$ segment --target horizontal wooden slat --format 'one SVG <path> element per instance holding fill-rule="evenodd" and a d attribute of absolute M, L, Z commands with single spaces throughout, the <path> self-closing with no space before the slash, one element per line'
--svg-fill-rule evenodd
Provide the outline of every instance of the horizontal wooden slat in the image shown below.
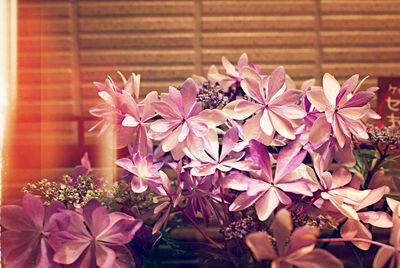
<path fill-rule="evenodd" d="M 327 15 L 322 17 L 321 29 L 326 30 L 385 30 L 392 29 L 390 30 L 400 29 L 400 15 L 358 15 L 354 14 L 352 15 Z"/>
<path fill-rule="evenodd" d="M 385 45 L 400 45 L 400 31 L 396 31 L 392 30 L 388 31 L 371 31 L 339 31 L 325 32 L 321 32 L 321 44 L 324 46 L 360 46 L 360 47 L 364 46 L 379 47 Z"/>
<path fill-rule="evenodd" d="M 400 8 L 399 1 L 395 0 L 378 0 L 380 1 L 372 0 L 358 0 L 354 1 L 342 0 L 321 0 L 321 12 L 324 16 L 324 14 L 373 14 L 400 14 Z"/>

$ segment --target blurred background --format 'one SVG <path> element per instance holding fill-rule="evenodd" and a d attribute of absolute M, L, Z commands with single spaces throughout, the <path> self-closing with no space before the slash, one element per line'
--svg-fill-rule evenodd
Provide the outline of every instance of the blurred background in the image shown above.
<path fill-rule="evenodd" d="M 20 188 L 30 181 L 35 181 L 41 178 L 57 178 L 77 164 L 86 150 L 95 167 L 110 168 L 113 164 L 113 152 L 104 148 L 104 140 L 98 139 L 95 133 L 88 133 L 88 129 L 97 122 L 87 111 L 99 101 L 93 81 L 103 81 L 109 73 L 117 81 L 117 70 L 128 76 L 133 72 L 142 74 L 141 93 L 142 97 L 151 90 L 165 91 L 169 85 L 179 85 L 191 74 L 206 74 L 209 65 L 216 64 L 220 67 L 220 58 L 224 55 L 234 63 L 243 51 L 249 54 L 250 62 L 257 64 L 267 73 L 279 65 L 284 65 L 288 74 L 298 82 L 314 77 L 319 79 L 324 72 L 332 72 L 341 82 L 357 72 L 362 76 L 370 75 L 367 86 L 377 85 L 377 78 L 383 76 L 398 76 L 400 72 L 400 1 L 321 0 L 273 1 L 148 1 L 52 0 L 53 1 L 17 0 L 18 26 L 18 71 L 16 95 L 17 105 L 7 138 L 3 176 L 2 197 L 5 202 L 21 196 Z"/>

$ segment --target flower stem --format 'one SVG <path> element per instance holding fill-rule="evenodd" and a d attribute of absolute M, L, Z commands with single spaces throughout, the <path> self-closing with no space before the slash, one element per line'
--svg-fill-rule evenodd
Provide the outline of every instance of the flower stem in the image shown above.
<path fill-rule="evenodd" d="M 194 219 L 183 210 L 180 211 L 188 218 L 188 219 L 199 232 L 201 233 L 205 240 L 206 240 L 213 245 L 218 248 L 222 249 L 223 247 L 223 246 L 208 236 L 202 228 L 198 225 Z"/>
<path fill-rule="evenodd" d="M 362 242 L 367 243 L 381 247 L 392 248 L 393 248 L 392 246 L 382 243 L 375 241 L 370 240 L 361 238 L 321 238 L 316 240 L 319 242 L 326 242 L 330 243 L 341 242 Z"/>

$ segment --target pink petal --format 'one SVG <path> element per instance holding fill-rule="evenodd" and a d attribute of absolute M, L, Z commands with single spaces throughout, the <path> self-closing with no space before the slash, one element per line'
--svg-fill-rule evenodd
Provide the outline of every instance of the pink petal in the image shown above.
<path fill-rule="evenodd" d="M 378 202 L 382 199 L 385 194 L 389 194 L 390 190 L 391 189 L 387 186 L 381 186 L 381 187 L 371 190 L 367 197 L 363 200 L 362 201 L 358 207 L 359 210 L 374 204 Z"/>
<path fill-rule="evenodd" d="M 41 200 L 38 198 L 30 194 L 25 194 L 22 200 L 22 204 L 24 209 L 24 214 L 28 216 L 31 220 L 34 226 L 39 230 L 43 228 L 45 212 L 45 208 Z"/>
<path fill-rule="evenodd" d="M 246 94 L 247 95 L 257 102 L 261 104 L 265 104 L 265 98 L 263 95 L 263 91 L 262 86 L 260 83 L 260 81 L 257 81 L 251 78 L 247 78 L 243 80 L 240 82 L 241 87 Z"/>
<path fill-rule="evenodd" d="M 272 124 L 276 131 L 284 137 L 291 140 L 295 139 L 294 130 L 292 124 L 286 119 L 272 111 L 269 111 L 268 113 L 270 117 Z"/>
<path fill-rule="evenodd" d="M 96 199 L 92 199 L 92 200 L 88 202 L 85 206 L 83 210 L 83 215 L 85 222 L 90 229 L 93 236 L 96 236 L 102 232 L 102 230 L 106 228 L 110 222 L 107 209 L 99 203 Z"/>
<path fill-rule="evenodd" d="M 293 225 L 291 216 L 289 211 L 285 209 L 280 209 L 276 214 L 271 225 L 271 229 L 275 238 L 276 238 L 276 245 L 280 256 L 284 255 L 283 252 L 286 245 L 291 232 L 293 229 Z"/>
<path fill-rule="evenodd" d="M 229 211 L 239 211 L 247 208 L 254 204 L 260 197 L 260 195 L 255 195 L 251 196 L 249 195 L 245 192 L 242 193 L 238 195 L 238 196 L 232 203 L 229 207 Z"/>
<path fill-rule="evenodd" d="M 183 104 L 185 115 L 189 115 L 192 109 L 196 102 L 196 99 L 198 91 L 197 87 L 193 79 L 192 78 L 188 78 L 188 80 L 187 78 L 182 86 L 181 91 L 181 92 Z"/>
<path fill-rule="evenodd" d="M 240 191 L 246 191 L 248 187 L 249 183 L 254 179 L 252 179 L 239 172 L 233 172 L 228 175 L 221 178 L 219 182 L 220 182 L 220 186 L 224 188 L 228 188 Z"/>
<path fill-rule="evenodd" d="M 329 200 L 334 207 L 342 214 L 350 219 L 359 220 L 359 218 L 357 212 L 350 206 L 342 202 L 344 201 L 339 197 L 333 197 L 329 199 Z"/>
<path fill-rule="evenodd" d="M 169 105 L 167 103 L 160 101 L 155 101 L 151 103 L 152 107 L 156 113 L 157 113 L 164 118 L 169 119 L 182 119 L 182 115 L 177 111 Z"/>
<path fill-rule="evenodd" d="M 184 122 L 182 126 L 181 131 L 179 134 L 178 138 L 178 142 L 180 142 L 180 143 L 184 141 L 188 135 L 189 133 L 189 127 L 187 122 Z"/>
<path fill-rule="evenodd" d="M 248 120 L 246 122 L 243 127 L 243 137 L 245 141 L 249 141 L 252 139 L 256 139 L 258 140 L 263 132 L 260 125 L 261 121 L 262 112 L 260 112 Z M 264 124 L 266 123 L 265 121 Z"/>
<path fill-rule="evenodd" d="M 53 257 L 53 260 L 58 263 L 68 265 L 74 263 L 81 255 L 86 254 L 85 251 L 88 251 L 87 250 L 90 245 L 90 241 L 71 240 L 65 243 L 59 248 L 56 251 Z"/>
<path fill-rule="evenodd" d="M 346 169 L 341 167 L 337 169 L 332 173 L 332 184 L 330 188 L 332 189 L 336 189 L 344 186 L 350 183 L 352 176 L 350 172 Z"/>
<path fill-rule="evenodd" d="M 238 70 L 242 70 L 245 66 L 248 66 L 248 57 L 246 53 L 242 53 L 238 60 L 237 64 L 237 68 Z"/>
<path fill-rule="evenodd" d="M 370 240 L 372 239 L 372 235 L 370 231 L 360 222 L 356 220 L 350 219 L 348 219 L 342 227 L 340 232 L 342 237 L 350 239 L 351 238 L 361 238 L 365 239 Z M 367 250 L 372 246 L 368 243 L 362 242 L 353 242 L 354 245 L 363 250 Z"/>
<path fill-rule="evenodd" d="M 280 189 L 285 192 L 289 192 L 302 195 L 309 196 L 313 196 L 313 194 L 309 187 L 308 188 L 307 182 L 300 180 L 292 182 L 278 182 L 274 185 Z"/>
<path fill-rule="evenodd" d="M 96 248 L 96 263 L 99 267 L 106 268 L 112 268 L 116 267 L 116 255 L 114 251 L 106 246 L 101 244 L 102 243 L 96 243 L 95 250 Z"/>
<path fill-rule="evenodd" d="M 30 267 L 34 260 L 36 256 L 34 255 L 37 251 L 36 250 L 39 245 L 40 239 L 40 233 L 30 232 L 25 231 L 21 232 L 9 231 L 4 231 L 1 235 L 3 261 L 7 267 Z"/>
<path fill-rule="evenodd" d="M 264 109 L 262 112 L 262 115 L 259 123 L 262 130 L 267 136 L 272 136 L 274 133 L 274 129 L 271 120 L 268 110 Z"/>
<path fill-rule="evenodd" d="M 367 114 L 370 109 L 368 106 L 363 106 L 361 107 L 356 107 L 344 108 L 340 109 L 338 113 L 343 116 L 344 116 L 353 120 L 357 120 L 361 119 Z"/>
<path fill-rule="evenodd" d="M 312 127 L 309 136 L 310 143 L 314 145 L 318 145 L 324 142 L 328 139 L 330 135 L 332 130 L 330 125 L 327 121 L 325 116 L 319 116 L 315 121 Z"/>
<path fill-rule="evenodd" d="M 179 126 L 179 127 L 174 130 L 171 134 L 162 141 L 162 147 L 161 147 L 164 152 L 166 152 L 170 151 L 175 148 L 178 144 L 179 143 L 178 138 L 179 134 L 180 134 L 182 129 L 182 125 Z"/>
<path fill-rule="evenodd" d="M 275 181 L 277 182 L 287 174 L 288 174 L 297 168 L 303 161 L 307 153 L 306 151 L 302 150 L 302 145 L 299 143 L 292 142 L 282 149 L 281 150 L 278 155 L 276 168 L 275 175 Z"/>
<path fill-rule="evenodd" d="M 385 265 L 396 253 L 396 249 L 394 248 L 385 247 L 381 247 L 376 254 L 374 260 L 373 264 L 373 268 L 380 268 L 385 267 Z"/>
<path fill-rule="evenodd" d="M 137 193 L 141 193 L 145 192 L 148 188 L 148 186 L 144 181 L 143 179 L 136 176 L 133 176 L 131 182 L 131 188 L 133 192 Z"/>
<path fill-rule="evenodd" d="M 142 227 L 143 223 L 142 220 L 136 219 L 124 213 L 120 212 L 113 212 L 109 214 L 110 222 L 107 228 L 103 230 L 103 232 L 97 236 L 97 240 L 100 241 L 112 244 L 117 244 L 121 245 L 129 243 L 132 239 L 138 230 Z"/>
<path fill-rule="evenodd" d="M 343 148 L 345 143 L 346 143 L 346 137 L 342 128 L 341 127 L 339 122 L 338 121 L 337 117 L 335 117 L 335 118 L 332 125 L 333 129 L 333 132 L 337 140 L 340 147 L 341 148 Z"/>
<path fill-rule="evenodd" d="M 341 88 L 339 83 L 338 82 L 333 76 L 328 73 L 325 73 L 323 77 L 323 87 L 324 93 L 329 102 L 332 107 L 336 107 L 336 98 Z"/>
<path fill-rule="evenodd" d="M 233 127 L 226 132 L 223 138 L 222 144 L 221 155 L 220 160 L 223 160 L 233 149 L 237 143 L 238 141 L 238 129 L 235 127 Z"/>
<path fill-rule="evenodd" d="M 287 246 L 285 252 L 285 256 L 286 254 L 287 258 L 291 258 L 291 254 L 295 255 L 299 255 L 300 252 L 304 255 L 312 251 L 313 250 L 319 236 L 319 229 L 315 227 L 309 226 L 303 226 L 294 230 L 293 234 L 291 235 L 289 244 Z"/>
<path fill-rule="evenodd" d="M 326 108 L 329 104 L 329 102 L 326 97 L 323 91 L 318 89 L 314 89 L 309 91 L 306 93 L 308 99 L 316 109 L 320 112 L 324 112 Z"/>
<path fill-rule="evenodd" d="M 250 155 L 254 163 L 258 164 L 263 172 L 267 177 L 266 176 L 266 181 L 271 181 L 272 179 L 272 168 L 268 150 L 266 146 L 263 144 L 255 140 L 251 140 L 249 144 L 249 149 Z"/>
<path fill-rule="evenodd" d="M 1 215 L 0 219 L 1 225 L 2 227 L 8 229 L 6 230 L 19 231 L 31 231 L 35 230 L 40 231 L 41 227 L 40 229 L 34 226 L 32 221 L 31 220 L 25 212 L 25 211 L 22 207 L 15 205 L 5 205 L 1 207 Z"/>
<path fill-rule="evenodd" d="M 260 197 L 256 202 L 255 207 L 257 215 L 260 221 L 264 221 L 267 220 L 272 213 L 278 206 L 280 203 L 277 195 L 274 189 L 272 188 L 269 190 Z"/>
<path fill-rule="evenodd" d="M 200 119 L 196 120 L 192 120 L 188 121 L 189 125 L 190 125 L 190 129 L 193 133 L 195 135 L 198 137 L 205 137 L 208 133 L 209 129 L 209 125 L 205 122 Z"/>
<path fill-rule="evenodd" d="M 280 89 L 284 86 L 285 80 L 285 70 L 283 66 L 279 66 L 273 71 L 268 79 L 268 84 L 267 103 L 269 103 L 272 99 L 276 98 L 276 95 Z"/>
<path fill-rule="evenodd" d="M 160 119 L 150 124 L 150 129 L 156 132 L 162 133 L 171 131 L 173 128 L 180 124 L 181 120 L 170 120 Z"/>
<path fill-rule="evenodd" d="M 226 119 L 226 117 L 223 112 L 217 109 L 213 109 L 213 110 L 208 109 L 202 111 L 196 116 L 196 120 L 198 120 L 207 125 L 209 129 L 210 128 L 213 128 L 225 123 Z"/>
<path fill-rule="evenodd" d="M 250 249 L 257 261 L 266 260 L 271 260 L 276 258 L 276 253 L 271 241 L 271 239 L 267 232 L 256 232 L 248 235 L 247 235 L 246 239 L 246 243 L 247 245 Z"/>
<path fill-rule="evenodd" d="M 368 211 L 364 212 L 359 212 L 358 214 L 360 218 L 360 220 L 364 222 L 380 228 L 391 228 L 393 225 L 391 217 L 386 213 L 382 211 Z"/>
<path fill-rule="evenodd" d="M 226 57 L 222 56 L 222 64 L 225 69 L 227 74 L 229 75 L 236 76 L 237 74 L 236 68 L 235 67 Z"/>
<path fill-rule="evenodd" d="M 341 109 L 353 107 L 361 107 L 367 105 L 375 95 L 375 93 L 374 92 L 362 91 L 363 92 L 359 92 L 352 96 L 351 99 L 346 102 L 341 108 Z"/>
<path fill-rule="evenodd" d="M 255 113 L 262 108 L 261 106 L 256 103 L 247 101 L 248 100 L 243 100 L 239 99 L 229 103 L 224 107 L 222 111 L 228 116 L 236 120 L 243 120 L 249 117 Z"/>

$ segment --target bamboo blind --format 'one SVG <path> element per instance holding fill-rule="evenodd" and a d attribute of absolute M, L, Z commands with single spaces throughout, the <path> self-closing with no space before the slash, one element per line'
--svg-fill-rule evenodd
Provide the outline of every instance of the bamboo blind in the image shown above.
<path fill-rule="evenodd" d="M 284 65 L 287 71 L 297 82 L 313 77 L 320 77 L 325 72 L 333 72 L 341 81 L 355 73 L 370 75 L 368 85 L 376 85 L 378 76 L 395 76 L 400 74 L 400 1 L 381 0 L 377 1 L 342 0 L 212 1 L 144 1 L 56 0 L 50 1 L 20 0 L 18 6 L 19 17 L 18 100 L 17 118 L 8 156 L 8 172 L 3 185 L 4 200 L 17 196 L 19 188 L 28 181 L 42 177 L 59 175 L 78 162 L 83 151 L 89 151 L 95 157 L 95 144 L 99 143 L 95 135 L 86 131 L 96 122 L 88 116 L 88 109 L 99 101 L 92 81 L 103 81 L 108 73 L 117 80 L 116 71 L 120 70 L 127 75 L 133 72 L 142 74 L 141 94 L 145 94 L 151 90 L 165 91 L 169 85 L 178 85 L 193 73 L 205 74 L 210 64 L 219 64 L 222 54 L 235 62 L 242 52 L 248 53 L 251 62 L 260 65 L 265 73 L 280 65 Z"/>

